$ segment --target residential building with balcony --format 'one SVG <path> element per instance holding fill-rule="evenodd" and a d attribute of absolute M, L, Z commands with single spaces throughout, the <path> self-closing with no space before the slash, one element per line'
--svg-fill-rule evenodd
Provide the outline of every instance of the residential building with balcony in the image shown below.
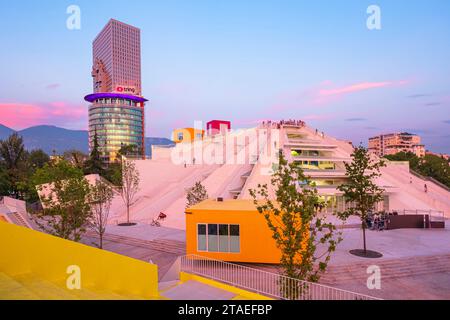
<path fill-rule="evenodd" d="M 377 156 L 382 157 L 386 155 L 390 155 L 395 154 L 401 152 L 409 152 L 413 153 L 419 157 L 425 156 L 425 146 L 421 142 L 421 138 L 420 136 L 404 132 L 402 133 L 394 133 L 381 135 L 369 138 L 369 150 L 377 155 Z"/>

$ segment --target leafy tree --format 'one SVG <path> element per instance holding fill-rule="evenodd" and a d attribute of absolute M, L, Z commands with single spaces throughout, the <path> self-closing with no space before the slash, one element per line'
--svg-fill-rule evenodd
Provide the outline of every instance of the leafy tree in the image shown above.
<path fill-rule="evenodd" d="M 384 189 L 377 185 L 373 180 L 381 175 L 380 170 L 385 164 L 383 160 L 376 160 L 371 157 L 367 149 L 362 146 L 358 146 L 351 155 L 352 159 L 352 163 L 345 163 L 347 181 L 336 188 L 343 193 L 346 203 L 351 205 L 343 212 L 338 213 L 338 216 L 343 219 L 347 219 L 350 216 L 357 216 L 360 218 L 362 227 L 364 248 L 364 255 L 367 255 L 366 236 L 367 220 L 369 216 L 369 212 L 374 208 L 375 204 L 383 200 Z"/>
<path fill-rule="evenodd" d="M 39 168 L 41 168 L 47 163 L 50 161 L 50 157 L 41 149 L 31 151 L 28 155 L 27 160 L 27 166 L 33 169 L 33 171 Z"/>
<path fill-rule="evenodd" d="M 10 183 L 10 195 L 17 197 L 21 196 L 18 188 L 18 184 L 23 177 L 23 171 L 25 167 L 26 153 L 23 142 L 23 138 L 16 133 L 14 133 L 5 140 L 0 140 L 0 159 L 8 175 Z"/>
<path fill-rule="evenodd" d="M 325 271 L 332 254 L 341 240 L 340 232 L 336 236 L 336 227 L 331 223 L 325 222 L 324 218 L 319 217 L 315 208 L 318 202 L 318 195 L 314 185 L 304 173 L 299 164 L 295 162 L 289 163 L 280 152 L 278 165 L 270 181 L 275 193 L 275 199 L 271 198 L 267 184 L 259 184 L 256 190 L 251 188 L 250 194 L 259 213 L 263 214 L 272 233 L 277 246 L 281 252 L 280 264 L 284 275 L 297 279 L 315 282 L 319 280 L 321 273 Z M 300 288 L 286 287 L 286 282 L 282 286 L 285 295 L 292 299 L 298 298 Z"/>
<path fill-rule="evenodd" d="M 73 149 L 69 150 L 68 150 L 63 153 L 63 158 L 70 163 L 79 168 L 83 168 L 85 160 L 89 157 L 86 154 L 81 151 Z"/>
<path fill-rule="evenodd" d="M 138 154 L 137 146 L 133 144 L 130 144 L 126 145 L 122 145 L 118 152 L 118 156 L 120 157 L 125 156 L 134 156 Z"/>
<path fill-rule="evenodd" d="M 401 152 L 391 155 L 386 155 L 383 157 L 391 161 L 408 161 L 411 169 L 416 170 L 418 169 L 420 161 L 420 158 L 416 156 L 417 155 L 411 152 Z"/>
<path fill-rule="evenodd" d="M 104 171 L 104 164 L 101 158 L 99 150 L 98 137 L 96 132 L 95 132 L 93 140 L 93 146 L 90 155 L 89 159 L 85 162 L 85 174 L 96 174 L 103 175 Z"/>
<path fill-rule="evenodd" d="M 409 165 L 411 169 L 419 173 L 424 176 L 431 177 L 450 187 L 450 169 L 449 162 L 443 158 L 432 154 L 428 154 L 421 158 L 417 157 L 414 153 L 408 152 L 402 152 L 392 155 L 386 155 L 385 158 L 392 161 L 409 161 Z"/>
<path fill-rule="evenodd" d="M 110 163 L 104 173 L 103 177 L 114 185 L 117 186 L 121 186 L 122 184 L 122 166 L 121 162 L 112 162 L 114 163 Z"/>
<path fill-rule="evenodd" d="M 12 188 L 10 178 L 6 169 L 1 165 L 0 166 L 0 196 L 8 196 L 10 193 Z"/>
<path fill-rule="evenodd" d="M 99 237 L 99 242 L 98 246 L 101 250 L 103 247 L 103 236 L 106 230 L 112 200 L 114 195 L 111 187 L 106 183 L 100 180 L 91 188 L 89 196 L 89 202 L 91 210 L 91 215 L 88 224 L 91 229 L 96 232 Z"/>
<path fill-rule="evenodd" d="M 8 170 L 13 169 L 18 169 L 21 162 L 25 160 L 26 153 L 23 142 L 23 138 L 17 133 L 13 133 L 13 134 L 9 136 L 6 140 L 0 140 L 0 156 L 4 162 L 5 166 Z"/>
<path fill-rule="evenodd" d="M 188 208 L 194 205 L 207 199 L 208 197 L 207 191 L 205 187 L 202 185 L 200 181 L 196 182 L 194 186 L 188 190 L 187 195 L 187 205 L 186 207 Z"/>
<path fill-rule="evenodd" d="M 135 165 L 132 161 L 122 160 L 122 182 L 121 195 L 125 205 L 127 209 L 127 224 L 130 224 L 130 218 L 129 214 L 130 208 L 134 203 L 135 196 L 139 189 L 139 184 L 140 180 L 139 173 L 136 169 Z"/>
<path fill-rule="evenodd" d="M 56 236 L 78 242 L 81 238 L 82 234 L 86 231 L 86 227 L 91 215 L 90 207 L 88 202 L 90 189 L 89 184 L 83 176 L 76 177 L 63 180 L 57 180 L 49 184 L 39 187 L 39 191 L 43 193 L 47 193 L 47 195 L 43 195 L 41 199 L 44 210 L 33 213 L 34 220 L 40 228 L 46 232 Z"/>
<path fill-rule="evenodd" d="M 450 187 L 450 169 L 449 162 L 443 158 L 435 155 L 427 154 L 420 161 L 418 169 L 419 173 L 426 176 L 431 177 L 439 181 L 449 187 Z"/>
<path fill-rule="evenodd" d="M 79 168 L 75 167 L 65 160 L 63 160 L 56 162 L 49 162 L 45 164 L 42 168 L 38 168 L 30 178 L 28 182 L 28 187 L 29 193 L 26 201 L 33 202 L 39 199 L 37 191 L 37 186 L 55 181 L 66 180 L 66 179 L 75 178 L 79 179 L 83 177 L 83 171 Z"/>

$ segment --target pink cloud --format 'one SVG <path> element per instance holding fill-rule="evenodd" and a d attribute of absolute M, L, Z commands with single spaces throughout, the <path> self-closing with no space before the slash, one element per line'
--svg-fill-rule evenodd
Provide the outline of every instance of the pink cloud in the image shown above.
<path fill-rule="evenodd" d="M 59 88 L 61 85 L 58 83 L 53 83 L 55 84 L 50 84 L 46 86 L 46 90 L 47 89 L 51 90 Z"/>
<path fill-rule="evenodd" d="M 408 82 L 405 80 L 395 82 L 390 81 L 380 82 L 368 82 L 358 83 L 342 87 L 330 89 L 323 89 L 319 90 L 318 95 L 320 96 L 324 96 L 341 95 L 363 91 L 376 88 L 389 87 L 393 86 L 406 84 Z"/>
<path fill-rule="evenodd" d="M 74 105 L 63 102 L 54 102 L 47 104 L 35 103 L 31 104 L 23 103 L 0 103 L 0 123 L 14 129 L 21 129 L 36 125 L 54 125 L 77 129 L 78 128 L 85 128 L 87 123 L 87 107 L 85 106 Z"/>
<path fill-rule="evenodd" d="M 392 81 L 368 82 L 361 82 L 339 87 L 335 85 L 331 80 L 324 80 L 318 84 L 302 90 L 293 90 L 283 93 L 276 97 L 274 103 L 265 110 L 270 114 L 274 114 L 289 110 L 298 109 L 300 110 L 306 107 L 328 105 L 339 100 L 347 95 L 368 90 L 377 89 L 400 86 L 408 84 L 412 81 L 408 80 Z"/>

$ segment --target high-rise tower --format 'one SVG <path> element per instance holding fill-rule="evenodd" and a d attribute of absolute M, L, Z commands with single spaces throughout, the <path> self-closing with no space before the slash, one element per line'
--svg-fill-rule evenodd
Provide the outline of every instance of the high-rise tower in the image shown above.
<path fill-rule="evenodd" d="M 93 85 L 93 93 L 85 97 L 86 101 L 91 102 L 89 109 L 89 145 L 92 149 L 95 133 L 97 136 L 100 154 L 106 162 L 115 161 L 117 153 L 122 146 L 133 145 L 135 155 L 144 157 L 145 149 L 144 110 L 146 99 L 142 97 L 141 88 L 141 64 L 140 41 L 140 30 L 127 24 L 111 19 L 93 41 L 93 65 L 92 69 Z"/>

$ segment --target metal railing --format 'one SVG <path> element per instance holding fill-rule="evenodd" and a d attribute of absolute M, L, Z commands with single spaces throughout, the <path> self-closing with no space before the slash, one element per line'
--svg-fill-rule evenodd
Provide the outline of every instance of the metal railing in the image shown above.
<path fill-rule="evenodd" d="M 380 299 L 366 295 L 309 282 L 299 280 L 274 273 L 222 261 L 194 255 L 181 256 L 180 271 L 209 278 L 227 284 L 277 299 L 286 300 L 380 300 Z"/>
<path fill-rule="evenodd" d="M 419 209 L 414 210 L 408 209 L 402 209 L 400 210 L 394 209 L 389 211 L 390 214 L 396 213 L 400 215 L 428 215 L 430 219 L 430 221 L 445 221 L 445 216 L 444 211 L 435 210 Z"/>

